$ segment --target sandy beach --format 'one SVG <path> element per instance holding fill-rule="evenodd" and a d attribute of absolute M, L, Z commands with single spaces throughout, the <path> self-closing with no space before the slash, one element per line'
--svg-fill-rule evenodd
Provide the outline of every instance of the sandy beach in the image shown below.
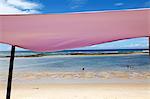
<path fill-rule="evenodd" d="M 10 99 L 149 99 L 150 97 L 150 88 L 149 84 L 121 84 L 118 83 L 114 84 L 14 84 L 12 90 L 12 98 Z M 1 99 L 5 99 L 5 85 L 1 84 L 0 85 L 0 93 Z"/>
<path fill-rule="evenodd" d="M 42 73 L 34 73 L 14 74 L 11 99 L 149 99 L 150 97 L 150 88 L 149 77 L 149 73 L 145 74 L 141 74 L 133 73 L 133 75 L 129 77 L 130 76 L 126 74 L 128 73 L 118 72 L 109 72 L 111 73 L 106 72 L 98 73 L 100 75 L 96 75 L 96 73 L 88 72 L 84 72 L 80 73 L 76 72 L 60 72 L 50 73 L 44 72 Z M 0 89 L 0 94 L 1 98 L 0 99 L 5 99 L 6 90 L 7 78 L 5 74 L 5 81 L 4 79 L 2 80 L 1 78 Z"/>

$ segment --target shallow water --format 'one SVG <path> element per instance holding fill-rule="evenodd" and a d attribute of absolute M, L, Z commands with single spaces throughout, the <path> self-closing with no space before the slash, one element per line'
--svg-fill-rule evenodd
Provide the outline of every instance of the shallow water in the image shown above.
<path fill-rule="evenodd" d="M 51 57 L 52 56 L 47 57 L 31 58 L 16 58 L 15 61 L 14 70 L 17 72 L 27 72 L 45 72 L 49 71 L 58 72 L 78 72 L 82 71 L 82 68 L 85 68 L 85 71 L 91 71 L 95 72 L 104 71 L 133 71 L 138 72 L 149 71 L 150 69 L 150 57 L 147 55 L 127 55 L 123 56 L 63 56 L 59 57 L 55 56 Z M 0 71 L 8 71 L 9 59 L 7 58 L 0 58 Z"/>

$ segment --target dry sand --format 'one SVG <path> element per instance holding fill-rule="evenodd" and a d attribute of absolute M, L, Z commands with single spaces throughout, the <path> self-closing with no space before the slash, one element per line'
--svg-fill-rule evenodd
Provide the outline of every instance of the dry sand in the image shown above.
<path fill-rule="evenodd" d="M 12 98 L 10 99 L 150 99 L 150 85 L 148 84 L 121 84 L 117 83 L 119 84 L 14 84 L 12 90 Z M 4 84 L 0 84 L 0 99 L 5 99 L 5 93 L 6 89 Z"/>
<path fill-rule="evenodd" d="M 129 73 L 116 71 L 114 72 L 99 72 L 95 74 L 96 73 L 90 72 L 60 72 L 51 72 L 53 73 L 48 72 L 36 73 L 32 73 L 14 74 L 12 92 L 12 98 L 10 99 L 150 99 L 150 86 L 149 79 L 150 75 L 148 72 L 138 73 L 133 72 Z M 6 83 L 7 79 L 6 75 L 2 74 L 1 73 L 0 88 L 0 99 L 5 99 L 6 89 Z M 117 79 L 110 79 L 112 78 L 119 78 Z"/>

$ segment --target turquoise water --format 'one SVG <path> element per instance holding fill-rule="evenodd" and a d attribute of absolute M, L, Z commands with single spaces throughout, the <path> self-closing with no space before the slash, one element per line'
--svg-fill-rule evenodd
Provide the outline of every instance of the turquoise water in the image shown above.
<path fill-rule="evenodd" d="M 123 56 L 63 56 L 57 56 L 49 57 L 51 56 L 45 57 L 27 58 L 17 58 L 15 59 L 15 63 L 14 70 L 18 72 L 23 72 L 27 71 L 30 72 L 36 71 L 34 72 L 51 71 L 57 72 L 60 71 L 82 71 L 82 68 L 85 68 L 85 71 L 133 71 L 137 72 L 144 71 L 149 71 L 150 69 L 150 57 L 147 55 L 127 55 Z M 4 72 L 7 71 L 8 71 L 9 58 L 0 58 L 0 71 Z M 130 69 L 129 67 L 130 65 Z"/>

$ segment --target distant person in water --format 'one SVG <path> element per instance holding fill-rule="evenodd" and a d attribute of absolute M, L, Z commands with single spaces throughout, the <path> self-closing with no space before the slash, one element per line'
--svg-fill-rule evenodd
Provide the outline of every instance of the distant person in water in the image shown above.
<path fill-rule="evenodd" d="M 83 72 L 85 69 L 86 68 L 82 68 Z"/>
<path fill-rule="evenodd" d="M 129 69 L 130 69 L 130 65 L 125 66 Z"/>
<path fill-rule="evenodd" d="M 133 69 L 133 66 L 129 65 L 127 65 L 128 70 L 129 69 Z"/>

